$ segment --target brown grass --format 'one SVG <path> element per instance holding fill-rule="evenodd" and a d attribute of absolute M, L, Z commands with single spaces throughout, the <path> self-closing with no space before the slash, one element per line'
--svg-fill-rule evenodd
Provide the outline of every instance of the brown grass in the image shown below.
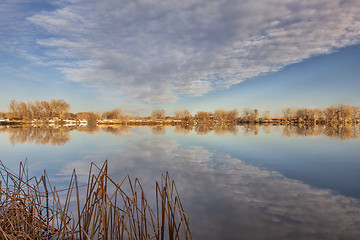
<path fill-rule="evenodd" d="M 0 160 L 0 240 L 25 239 L 159 239 L 192 239 L 189 224 L 189 220 L 183 209 L 175 183 L 171 181 L 168 174 L 162 177 L 161 183 L 156 182 L 156 205 L 153 210 L 148 202 L 143 189 L 138 179 L 132 181 L 129 176 L 125 177 L 122 182 L 116 183 L 108 175 L 108 170 L 107 160 L 100 168 L 95 163 L 91 163 L 87 185 L 78 186 L 77 172 L 73 171 L 68 189 L 58 190 L 50 184 L 49 178 L 46 172 L 38 179 L 34 177 L 29 178 L 27 163 L 21 163 L 17 174 L 9 170 Z"/>

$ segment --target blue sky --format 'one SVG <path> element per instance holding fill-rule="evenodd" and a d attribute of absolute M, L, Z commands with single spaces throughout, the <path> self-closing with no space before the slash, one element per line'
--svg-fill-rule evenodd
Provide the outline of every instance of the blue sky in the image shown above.
<path fill-rule="evenodd" d="M 11 99 L 27 101 L 57 99 L 61 98 L 71 104 L 72 112 L 89 111 L 103 111 L 121 107 L 125 112 L 135 115 L 147 115 L 155 108 L 164 108 L 170 116 L 175 109 L 189 109 L 193 114 L 200 110 L 231 109 L 236 108 L 240 111 L 246 107 L 270 110 L 274 114 L 284 106 L 301 107 L 324 107 L 341 103 L 360 105 L 360 2 L 356 0 L 271 0 L 188 0 L 184 1 L 172 0 L 101 0 L 2 0 L 0 4 L 0 111 L 6 111 Z"/>

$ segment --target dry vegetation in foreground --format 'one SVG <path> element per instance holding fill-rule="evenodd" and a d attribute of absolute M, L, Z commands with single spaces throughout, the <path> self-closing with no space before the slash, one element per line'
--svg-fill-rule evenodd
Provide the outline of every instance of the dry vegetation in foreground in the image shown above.
<path fill-rule="evenodd" d="M 87 184 L 79 187 L 75 169 L 73 172 L 68 189 L 58 191 L 50 182 L 45 170 L 39 180 L 35 177 L 29 177 L 27 163 L 21 163 L 18 174 L 11 171 L 0 162 L 0 239 L 4 240 L 23 239 L 192 239 L 189 227 L 189 220 L 183 209 L 174 181 L 171 181 L 167 173 L 160 183 L 156 182 L 156 206 L 153 210 L 149 204 L 139 180 L 132 181 L 129 176 L 125 177 L 121 183 L 115 183 L 107 174 L 107 161 L 100 168 L 92 162 Z M 79 193 L 82 188 L 86 188 L 85 200 L 82 200 Z M 115 190 L 110 194 L 110 188 Z"/>

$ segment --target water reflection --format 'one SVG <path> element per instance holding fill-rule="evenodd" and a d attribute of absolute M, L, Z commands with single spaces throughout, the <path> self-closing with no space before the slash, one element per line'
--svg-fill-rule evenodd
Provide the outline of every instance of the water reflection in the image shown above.
<path fill-rule="evenodd" d="M 70 133 L 71 130 L 74 130 L 74 128 L 68 127 L 62 127 L 56 128 L 48 126 L 49 127 L 20 126 L 15 127 L 5 127 L 0 130 L 4 131 L 9 133 L 9 140 L 11 145 L 29 143 L 40 145 L 41 144 L 50 144 L 55 146 L 57 145 L 62 146 L 66 143 L 70 141 L 71 138 Z"/>
<path fill-rule="evenodd" d="M 85 132 L 89 134 L 92 134 L 100 132 L 100 128 L 97 126 L 93 124 L 88 125 L 80 126 L 79 126 L 75 128 L 76 130 L 81 132 Z"/>
<path fill-rule="evenodd" d="M 24 126 L 0 126 L 0 132 L 6 133 L 10 134 L 8 138 L 11 145 L 22 144 L 26 143 L 39 145 L 44 144 L 50 144 L 54 146 L 62 146 L 71 141 L 71 131 L 75 130 L 81 132 L 85 132 L 89 134 L 93 134 L 101 132 L 101 131 L 115 135 L 120 136 L 127 132 L 129 132 L 131 128 L 127 126 L 122 125 L 108 126 L 101 127 L 88 125 L 86 126 L 73 126 L 69 127 L 59 126 L 37 126 L 28 125 Z"/>
<path fill-rule="evenodd" d="M 238 131 L 238 126 L 236 125 L 218 124 L 213 126 L 203 125 L 197 125 L 194 127 L 194 131 L 199 135 L 205 135 L 211 132 L 214 132 L 215 135 L 220 136 L 230 133 L 229 134 L 237 135 Z M 188 130 L 189 130 L 189 126 L 179 126 L 180 128 L 182 127 Z"/>
<path fill-rule="evenodd" d="M 132 176 L 138 176 L 146 189 L 153 189 L 153 183 L 163 172 L 168 172 L 176 182 L 184 207 L 190 218 L 191 229 L 196 239 L 355 239 L 360 236 L 360 200 L 340 195 L 325 189 L 316 188 L 295 180 L 290 179 L 275 171 L 269 171 L 252 166 L 228 155 L 214 150 L 210 151 L 200 146 L 193 146 L 185 148 L 172 139 L 156 139 L 136 141 L 128 141 L 123 148 L 115 150 L 109 157 L 110 174 L 113 179 L 121 179 L 128 174 Z M 65 175 L 74 168 L 79 169 L 78 174 L 86 178 L 88 166 L 91 161 L 99 162 L 104 156 L 100 153 L 89 156 L 85 159 L 69 163 L 61 171 Z"/>
<path fill-rule="evenodd" d="M 163 126 L 155 126 L 151 128 L 152 130 L 153 135 L 157 135 L 157 136 L 161 135 L 165 135 L 166 133 L 166 128 Z"/>
<path fill-rule="evenodd" d="M 335 138 L 341 141 L 344 140 L 348 140 L 353 139 L 360 138 L 360 129 L 359 125 L 342 125 L 338 124 L 318 125 L 300 125 L 295 126 L 289 125 L 284 126 L 283 136 L 287 137 L 298 136 L 320 136 L 324 135 L 328 137 Z"/>
<path fill-rule="evenodd" d="M 81 182 L 86 182 L 90 161 L 101 165 L 105 159 L 109 161 L 109 174 L 112 179 L 120 181 L 127 175 L 139 178 L 146 192 L 152 192 L 155 181 L 160 179 L 161 174 L 168 172 L 175 181 L 186 212 L 190 218 L 191 228 L 196 239 L 360 239 L 360 190 L 358 186 L 360 165 L 359 160 L 358 141 L 350 141 L 341 144 L 323 139 L 300 139 L 293 141 L 278 137 L 309 136 L 324 136 L 335 137 L 340 140 L 358 138 L 359 127 L 342 125 L 316 126 L 289 126 L 253 125 L 237 126 L 177 126 L 172 128 L 154 127 L 131 127 L 120 125 L 58 128 L 54 127 L 6 127 L 0 128 L 13 143 L 27 143 L 64 145 L 73 135 L 72 143 L 55 150 L 51 147 L 28 147 L 16 146 L 9 148 L 3 144 L 0 158 L 5 159 L 9 163 L 19 161 L 19 156 L 30 156 L 30 168 L 46 168 L 54 184 L 61 189 L 68 186 L 69 177 L 75 167 Z M 85 134 L 71 134 L 75 130 L 94 134 L 90 138 Z M 192 135 L 212 133 L 207 137 Z M 214 137 L 214 135 L 230 134 L 226 137 Z M 255 137 L 240 137 L 243 135 L 259 135 Z M 151 136 L 152 134 L 165 135 L 161 137 Z M 184 137 L 175 134 L 190 134 Z M 355 194 L 346 194 L 350 191 Z"/>
<path fill-rule="evenodd" d="M 104 131 L 104 132 L 119 136 L 122 136 L 124 133 L 128 133 L 131 129 L 131 127 L 126 125 L 110 125 L 112 126 L 107 126 L 101 127 L 102 131 Z"/>
<path fill-rule="evenodd" d="M 343 125 L 339 124 L 315 125 L 275 125 L 267 124 L 221 125 L 213 125 L 215 126 L 201 125 L 179 125 L 173 127 L 173 133 L 186 135 L 193 131 L 200 135 L 205 135 L 213 132 L 215 135 L 220 136 L 227 134 L 237 135 L 240 132 L 243 136 L 257 135 L 260 133 L 269 134 L 273 129 L 281 133 L 283 137 L 289 138 L 296 136 L 316 137 L 323 136 L 334 138 L 340 141 L 355 139 L 360 138 L 360 125 Z M 54 126 L 31 126 L 0 126 L 0 131 L 5 132 L 9 134 L 9 140 L 12 145 L 25 143 L 40 144 L 48 144 L 61 146 L 70 141 L 71 137 L 70 132 L 74 130 L 91 134 L 102 132 L 113 134 L 119 136 L 129 132 L 135 126 L 121 125 L 105 125 L 99 126 L 93 125 L 68 127 Z M 153 126 L 151 129 L 153 135 L 165 135 L 167 127 L 163 126 Z"/>
<path fill-rule="evenodd" d="M 237 135 L 238 131 L 238 127 L 235 125 L 222 125 L 218 124 L 220 125 L 215 125 L 213 129 L 215 134 L 216 135 L 221 136 L 229 133 L 235 135 Z"/>
<path fill-rule="evenodd" d="M 243 135 L 245 136 L 254 135 L 258 135 L 259 131 L 259 125 L 257 124 L 244 124 L 246 125 L 242 125 Z"/>
<path fill-rule="evenodd" d="M 185 135 L 189 134 L 193 129 L 193 126 L 189 125 L 177 125 L 175 126 L 174 127 L 174 133 L 178 134 Z"/>

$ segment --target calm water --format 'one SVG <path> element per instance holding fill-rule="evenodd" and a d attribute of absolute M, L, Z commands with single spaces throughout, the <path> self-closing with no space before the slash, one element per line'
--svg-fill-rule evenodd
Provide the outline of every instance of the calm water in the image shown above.
<path fill-rule="evenodd" d="M 32 174 L 40 175 L 45 168 L 56 186 L 67 186 L 73 167 L 86 179 L 91 161 L 101 164 L 105 160 L 109 160 L 110 174 L 114 179 L 122 179 L 128 174 L 133 177 L 138 177 L 146 189 L 153 189 L 155 181 L 160 179 L 162 174 L 169 172 L 171 178 L 175 180 L 185 209 L 190 218 L 191 229 L 195 239 L 360 239 L 360 143 L 358 126 L 345 128 L 305 127 L 300 128 L 240 126 L 236 127 L 196 128 L 192 129 L 175 127 L 99 128 L 46 128 L 8 128 L 4 127 L 0 129 L 0 159 L 10 168 L 16 170 L 20 161 L 28 159 L 30 168 Z"/>

